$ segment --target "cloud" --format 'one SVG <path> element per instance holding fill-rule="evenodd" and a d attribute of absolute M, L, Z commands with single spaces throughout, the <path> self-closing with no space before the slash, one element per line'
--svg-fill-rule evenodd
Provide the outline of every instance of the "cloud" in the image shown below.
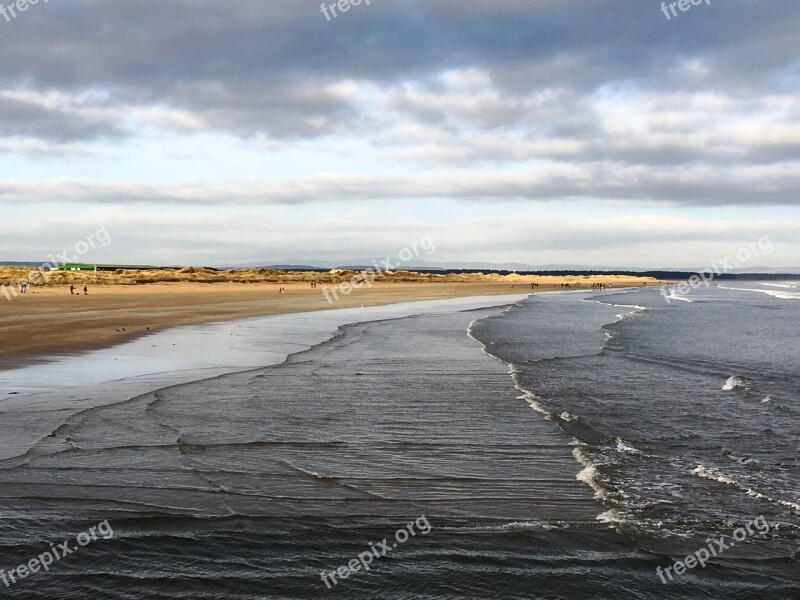
<path fill-rule="evenodd" d="M 117 137 L 123 135 L 123 128 L 116 115 L 107 110 L 98 109 L 83 101 L 57 92 L 43 93 L 21 88 L 0 90 L 0 130 L 4 137 L 17 137 L 30 138 L 59 143 Z"/>
<path fill-rule="evenodd" d="M 460 89 L 460 96 L 405 98 L 418 114 L 426 110 L 478 111 L 486 121 L 522 118 L 530 107 L 514 100 L 505 112 L 506 94 L 532 102 L 556 89 L 582 97 L 611 82 L 629 82 L 657 92 L 725 89 L 735 92 L 771 89 L 792 92 L 797 90 L 796 32 L 800 23 L 800 11 L 792 0 L 775 0 L 768 9 L 744 0 L 735 0 L 696 11 L 679 22 L 666 22 L 655 4 L 633 0 L 604 0 L 590 3 L 568 0 L 531 3 L 521 0 L 440 2 L 433 0 L 372 4 L 329 23 L 322 17 L 316 0 L 217 1 L 177 0 L 166 4 L 152 0 L 121 4 L 107 0 L 87 0 L 34 7 L 4 29 L 2 82 L 38 91 L 59 90 L 74 93 L 100 89 L 108 93 L 110 105 L 129 106 L 157 105 L 195 114 L 210 126 L 277 136 L 313 136 L 328 133 L 346 118 L 348 103 L 325 92 L 345 80 L 366 81 L 387 89 L 405 82 L 434 83 L 444 72 L 457 72 L 449 79 L 450 89 Z M 495 97 L 481 96 L 490 80 L 496 86 Z M 350 122 L 360 122 L 362 115 L 350 115 Z"/>
<path fill-rule="evenodd" d="M 0 209 L 29 205 L 64 215 L 77 206 L 87 209 L 126 208 L 153 215 L 190 205 L 206 224 L 219 209 L 319 206 L 375 216 L 389 204 L 398 210 L 417 201 L 428 215 L 456 201 L 467 213 L 502 206 L 496 227 L 514 227 L 516 207 L 523 203 L 574 214 L 560 226 L 579 235 L 577 207 L 631 206 L 638 210 L 714 210 L 720 206 L 757 207 L 774 216 L 797 205 L 800 174 L 800 63 L 796 50 L 800 8 L 795 0 L 773 0 L 768 6 L 745 0 L 715 1 L 667 22 L 656 3 L 637 0 L 458 0 L 374 1 L 329 22 L 320 14 L 319 0 L 192 0 L 117 2 L 104 0 L 39 3 L 3 27 L 0 47 L 0 151 L 5 166 L 0 183 Z M 232 256 L 259 249 L 242 238 L 222 240 L 209 229 L 198 228 L 219 253 Z M 351 219 L 354 229 L 341 245 L 362 243 L 366 249 L 380 234 L 366 220 Z M 172 256 L 181 243 L 159 239 L 152 252 Z M 619 222 L 616 235 L 633 239 L 637 223 Z M 210 250 L 198 236 L 185 240 L 199 255 Z M 500 249 L 514 250 L 521 235 L 504 239 Z M 614 240 L 591 228 L 591 234 L 613 246 Z"/>
<path fill-rule="evenodd" d="M 528 170 L 511 172 L 497 171 L 479 172 L 450 171 L 433 174 L 325 174 L 287 179 L 256 180 L 217 184 L 202 182 L 179 182 L 159 184 L 70 180 L 35 182 L 0 181 L 0 203 L 136 204 L 237 206 L 256 205 L 290 205 L 338 202 L 425 199 L 435 198 L 483 203 L 526 200 L 542 202 L 574 198 L 639 201 L 708 206 L 800 205 L 796 190 L 800 188 L 800 163 L 709 168 L 705 166 L 686 167 L 681 166 L 658 170 L 612 162 L 576 163 L 548 163 Z"/>
<path fill-rule="evenodd" d="M 799 219 L 739 219 L 722 214 L 712 223 L 685 217 L 667 217 L 656 213 L 602 218 L 480 219 L 466 217 L 439 224 L 422 221 L 399 222 L 389 218 L 362 220 L 328 218 L 310 222 L 284 218 L 244 209 L 213 215 L 173 210 L 150 215 L 133 209 L 113 210 L 103 207 L 81 215 L 21 220 L 19 230 L 10 230 L 0 243 L 0 251 L 10 259 L 29 260 L 68 251 L 99 227 L 105 227 L 112 240 L 111 245 L 94 249 L 86 261 L 161 264 L 196 264 L 222 266 L 253 261 L 281 261 L 288 258 L 311 259 L 385 258 L 427 235 L 434 241 L 437 253 L 423 258 L 436 262 L 459 260 L 522 262 L 535 265 L 561 262 L 594 265 L 619 265 L 657 268 L 667 266 L 704 266 L 727 256 L 734 256 L 737 250 L 769 233 L 775 252 L 760 257 L 760 264 L 795 266 L 800 244 L 795 233 L 800 229 Z M 33 241 L 27 232 L 35 227 L 47 238 L 47 243 Z M 342 232 L 347 230 L 348 246 L 342 246 Z M 370 230 L 380 230 L 380 237 L 369 235 Z"/>

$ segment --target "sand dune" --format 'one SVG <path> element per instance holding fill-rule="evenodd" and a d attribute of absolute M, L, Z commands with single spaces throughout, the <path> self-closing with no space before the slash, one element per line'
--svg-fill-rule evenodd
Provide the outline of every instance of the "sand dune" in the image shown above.
<path fill-rule="evenodd" d="M 202 267 L 185 267 L 178 269 L 156 269 L 144 270 L 120 269 L 113 271 L 84 272 L 76 271 L 57 271 L 36 274 L 36 269 L 0 266 L 0 284 L 11 284 L 28 279 L 38 286 L 81 285 L 87 284 L 102 285 L 131 285 L 161 283 L 303 283 L 336 284 L 349 281 L 360 275 L 358 271 L 335 269 L 324 272 L 302 272 L 267 269 L 219 270 Z M 374 274 L 375 281 L 392 282 L 468 283 L 490 282 L 495 283 L 539 283 L 552 284 L 571 283 L 613 283 L 656 281 L 651 278 L 638 278 L 627 276 L 606 275 L 582 276 L 533 276 L 514 274 L 504 275 L 479 273 L 451 274 L 426 274 L 402 270 L 392 272 L 378 272 Z"/>

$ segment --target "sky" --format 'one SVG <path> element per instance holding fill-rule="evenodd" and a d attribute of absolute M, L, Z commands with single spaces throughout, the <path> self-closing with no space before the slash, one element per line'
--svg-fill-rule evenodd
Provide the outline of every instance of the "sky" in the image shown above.
<path fill-rule="evenodd" d="M 420 239 L 431 238 L 437 249 L 425 260 L 657 268 L 702 267 L 767 238 L 771 251 L 754 252 L 741 267 L 799 267 L 800 263 L 800 6 L 797 0 L 703 0 L 684 11 L 654 0 L 366 0 L 343 11 L 322 7 L 319 0 L 135 0 L 41 0 L 22 12 L 0 2 L 0 261 L 39 261 L 72 249 L 102 228 L 112 240 L 79 257 L 87 262 L 221 266 L 257 262 L 394 256 Z"/>

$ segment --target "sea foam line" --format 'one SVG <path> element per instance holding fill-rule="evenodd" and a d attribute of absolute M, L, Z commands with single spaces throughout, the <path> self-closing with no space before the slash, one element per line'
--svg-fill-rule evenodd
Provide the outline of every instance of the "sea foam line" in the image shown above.
<path fill-rule="evenodd" d="M 780 505 L 800 513 L 800 504 L 789 501 L 773 498 L 748 486 L 739 482 L 733 478 L 723 474 L 716 470 L 706 467 L 703 465 L 699 465 L 691 472 L 698 477 L 719 482 L 736 488 L 750 496 L 760 500 L 766 501 Z"/>
<path fill-rule="evenodd" d="M 740 288 L 718 285 L 719 288 L 732 291 L 740 291 L 755 292 L 765 294 L 775 298 L 791 300 L 800 300 L 800 293 L 781 292 L 774 290 L 767 290 L 752 288 Z"/>
<path fill-rule="evenodd" d="M 546 421 L 571 421 L 578 418 L 566 411 L 560 415 L 556 415 L 546 408 L 543 403 L 544 399 L 522 385 L 519 378 L 519 370 L 515 364 L 505 361 L 488 351 L 487 346 L 473 335 L 474 325 L 481 319 L 477 319 L 469 324 L 467 331 L 468 336 L 479 344 L 484 353 L 507 365 L 509 374 L 515 387 L 521 394 L 518 398 L 527 402 L 533 410 L 543 415 Z M 576 479 L 591 488 L 594 492 L 594 499 L 606 506 L 616 503 L 609 497 L 609 490 L 603 487 L 602 478 L 597 468 L 603 463 L 595 464 L 582 449 L 586 445 L 574 436 L 569 444 L 574 447 L 572 453 L 577 463 L 584 468 L 576 474 Z M 580 301 L 593 302 L 617 307 L 633 309 L 629 312 L 617 316 L 619 320 L 605 325 L 617 323 L 627 317 L 651 309 L 644 306 L 616 304 L 595 300 L 591 298 L 585 298 Z M 617 438 L 616 450 L 621 453 L 638 453 L 639 451 L 620 438 Z M 597 520 L 604 523 L 612 523 L 608 518 L 610 510 L 598 515 Z M 508 312 L 520 306 L 522 301 L 508 307 L 504 312 Z M 625 519 L 617 512 L 614 522 L 619 523 Z"/>

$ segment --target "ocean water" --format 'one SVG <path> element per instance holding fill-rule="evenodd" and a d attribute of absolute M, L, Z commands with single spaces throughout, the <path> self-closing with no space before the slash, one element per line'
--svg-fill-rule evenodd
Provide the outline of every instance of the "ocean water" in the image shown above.
<path fill-rule="evenodd" d="M 50 567 L 0 590 L 0 598 L 718 598 L 797 598 L 800 594 L 800 485 L 798 481 L 799 311 L 794 282 L 703 287 L 683 297 L 654 289 L 536 295 L 504 306 L 450 304 L 446 308 L 348 315 L 343 326 L 293 332 L 291 319 L 281 322 L 280 337 L 288 356 L 282 362 L 246 352 L 273 345 L 237 338 L 235 357 L 246 370 L 202 371 L 210 377 L 154 389 L 98 382 L 89 390 L 72 390 L 59 411 L 57 395 L 8 397 L 0 405 L 3 432 L 49 427 L 38 436 L 10 435 L 0 466 L 0 555 L 5 572 L 107 519 L 115 538 L 95 540 Z M 728 535 L 727 550 L 666 583 L 656 572 Z M 322 576 L 372 553 L 368 568 L 333 581 Z M 733 532 L 759 519 L 744 540 L 732 543 Z M 216 347 L 220 330 L 203 331 L 206 345 Z M 3 373 L 4 387 L 21 376 Z M 268 320 L 248 331 L 270 331 Z"/>

